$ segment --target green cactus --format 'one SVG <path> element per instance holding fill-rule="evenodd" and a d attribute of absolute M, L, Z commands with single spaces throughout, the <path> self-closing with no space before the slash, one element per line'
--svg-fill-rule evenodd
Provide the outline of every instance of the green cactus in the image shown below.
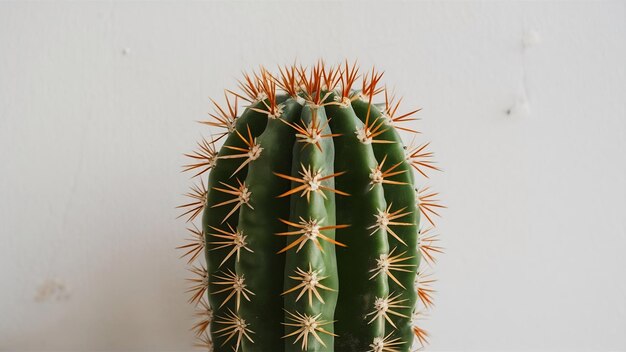
<path fill-rule="evenodd" d="M 213 351 L 333 351 L 378 352 L 409 351 L 426 343 L 429 334 L 415 323 L 420 313 L 432 306 L 433 279 L 420 268 L 420 261 L 431 266 L 442 249 L 431 229 L 420 230 L 420 214 L 434 227 L 433 220 L 442 206 L 429 188 L 416 189 L 414 171 L 425 177 L 428 170 L 437 170 L 427 144 L 406 147 L 398 131 L 417 132 L 400 124 L 414 119 L 415 110 L 402 115 L 396 114 L 400 104 L 379 83 L 382 75 L 373 70 L 361 76 L 356 65 L 345 64 L 330 69 L 320 62 L 309 69 L 294 65 L 281 68 L 278 76 L 263 69 L 240 82 L 241 93 L 225 91 L 226 106 L 222 107 L 213 101 L 215 113 L 204 124 L 221 130 L 212 139 L 200 141 L 198 150 L 186 155 L 194 160 L 184 170 L 192 171 L 201 181 L 187 194 L 193 201 L 180 206 L 191 224 L 202 213 L 202 228 L 191 227 L 189 242 L 181 247 L 190 265 L 205 256 L 206 266 L 194 264 L 190 302 L 198 306 L 198 322 L 192 327 L 199 340 L 197 346 Z M 238 116 L 239 101 L 247 102 L 246 110 Z M 385 101 L 377 105 L 373 100 L 382 93 Z M 206 187 L 202 177 L 207 171 L 209 175 Z M 362 82 L 360 89 L 354 86 L 360 77 Z"/>

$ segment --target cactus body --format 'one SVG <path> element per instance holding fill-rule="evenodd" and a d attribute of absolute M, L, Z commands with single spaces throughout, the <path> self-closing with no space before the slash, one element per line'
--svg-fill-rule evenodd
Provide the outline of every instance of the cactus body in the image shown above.
<path fill-rule="evenodd" d="M 279 79 L 264 69 L 240 83 L 244 95 L 232 93 L 226 109 L 216 105 L 214 120 L 205 123 L 225 130 L 216 139 L 199 143 L 200 150 L 188 155 L 195 160 L 185 170 L 198 170 L 197 177 L 210 170 L 206 189 L 202 182 L 188 194 L 194 201 L 182 206 L 191 221 L 202 212 L 202 229 L 193 230 L 192 242 L 182 247 L 193 262 L 204 248 L 206 267 L 195 265 L 191 301 L 200 305 L 200 320 L 194 327 L 201 346 L 212 351 L 410 351 L 414 344 L 424 345 L 427 335 L 414 321 L 417 314 L 431 305 L 431 280 L 420 280 L 420 257 L 430 264 L 441 250 L 432 234 L 419 239 L 420 211 L 431 221 L 440 206 L 431 192 L 416 193 L 414 169 L 423 175 L 425 170 L 436 169 L 424 147 L 407 148 L 400 137 L 398 123 L 408 121 L 413 112 L 396 117 L 398 106 L 378 84 L 381 76 L 373 72 L 362 77 L 362 90 L 353 89 L 358 69 L 347 64 L 336 69 L 328 69 L 321 63 L 308 70 L 295 66 L 282 69 Z M 383 90 L 385 95 L 384 108 L 371 102 Z M 238 98 L 250 103 L 241 115 L 237 115 Z M 214 143 L 222 138 L 224 143 L 218 151 Z"/>

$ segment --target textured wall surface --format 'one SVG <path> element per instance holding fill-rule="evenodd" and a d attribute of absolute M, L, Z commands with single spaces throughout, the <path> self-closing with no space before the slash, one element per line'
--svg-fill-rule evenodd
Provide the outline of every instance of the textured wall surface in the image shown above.
<path fill-rule="evenodd" d="M 174 1 L 157 3 L 1 2 L 0 16 L 0 351 L 34 350 L 192 350 L 192 309 L 186 304 L 184 263 L 174 249 L 186 234 L 174 208 L 182 202 L 190 176 L 179 172 L 183 156 L 208 129 L 195 123 L 209 112 L 208 96 L 220 97 L 222 87 L 232 88 L 241 69 L 292 62 L 295 57 L 305 64 L 322 57 L 330 61 L 358 58 L 364 68 L 374 64 L 386 71 L 385 80 L 405 97 L 406 107 L 423 107 L 415 126 L 425 133 L 417 138 L 430 141 L 444 172 L 430 179 L 449 207 L 440 227 L 447 253 L 437 266 L 436 306 L 426 327 L 432 334 L 431 350 L 626 350 L 626 156 L 626 6 L 624 2 L 528 3 L 356 3 L 270 2 L 191 3 Z"/>

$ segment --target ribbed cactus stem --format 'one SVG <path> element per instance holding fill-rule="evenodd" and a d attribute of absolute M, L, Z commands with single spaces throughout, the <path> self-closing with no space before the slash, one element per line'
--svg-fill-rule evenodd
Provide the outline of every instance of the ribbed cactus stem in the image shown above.
<path fill-rule="evenodd" d="M 277 76 L 262 68 L 259 74 L 245 75 L 240 84 L 241 94 L 227 91 L 225 108 L 214 102 L 213 120 L 201 122 L 219 131 L 211 140 L 202 139 L 196 152 L 185 154 L 194 161 L 183 168 L 199 177 L 209 172 L 207 184 L 201 179 L 187 195 L 192 200 L 180 207 L 191 222 L 202 213 L 202 227 L 191 226 L 187 244 L 180 246 L 192 267 L 190 301 L 198 306 L 197 320 L 192 329 L 200 340 L 196 345 L 210 351 L 406 352 L 427 342 L 428 333 L 414 322 L 423 311 L 432 307 L 433 280 L 420 265 L 420 257 L 429 265 L 435 264 L 435 255 L 442 252 L 438 237 L 430 229 L 419 231 L 421 213 L 433 227 L 433 217 L 439 215 L 438 193 L 416 185 L 414 170 L 424 177 L 429 170 L 439 170 L 432 161 L 428 143 L 406 148 L 398 131 L 416 133 L 414 129 L 403 126 L 417 110 L 401 115 L 397 113 L 399 104 L 378 84 L 382 76 L 373 70 L 363 75 L 360 91 L 353 87 L 359 77 L 356 65 L 345 64 L 336 69 L 328 68 L 321 62 L 309 69 L 298 66 L 283 67 Z M 238 116 L 238 101 L 247 101 L 245 111 Z M 382 92 L 385 97 L 383 105 L 372 101 Z"/>

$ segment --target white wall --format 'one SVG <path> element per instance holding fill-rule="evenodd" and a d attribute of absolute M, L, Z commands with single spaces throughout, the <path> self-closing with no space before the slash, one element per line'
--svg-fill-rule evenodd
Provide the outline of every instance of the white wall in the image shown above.
<path fill-rule="evenodd" d="M 185 267 L 174 247 L 182 243 L 185 223 L 175 219 L 190 177 L 180 173 L 183 155 L 207 129 L 195 123 L 209 112 L 208 96 L 219 97 L 222 87 L 232 88 L 240 70 L 298 60 L 307 64 L 322 56 L 331 62 L 348 57 L 385 70 L 386 81 L 404 95 L 405 101 L 423 108 L 416 126 L 432 144 L 444 172 L 431 180 L 449 207 L 440 226 L 447 252 L 437 269 L 437 305 L 426 325 L 432 336 L 431 350 L 626 350 L 626 215 L 626 6 L 624 2 L 529 3 L 304 3 L 294 2 L 261 3 L 118 2 L 0 3 L 0 350 L 191 350 L 192 309 L 186 304 Z"/>

